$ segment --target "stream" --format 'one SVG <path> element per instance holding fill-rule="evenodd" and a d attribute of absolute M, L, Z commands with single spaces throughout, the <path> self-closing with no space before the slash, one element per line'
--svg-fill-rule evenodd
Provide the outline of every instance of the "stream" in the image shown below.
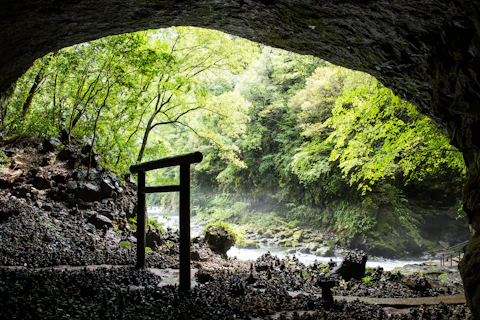
<path fill-rule="evenodd" d="M 253 260 L 268 252 L 281 258 L 286 257 L 283 247 L 271 247 L 261 246 L 260 248 L 254 249 L 248 249 L 233 247 L 226 253 L 230 257 L 235 257 L 241 260 Z M 157 207 L 147 207 L 149 218 L 156 220 L 166 228 L 170 228 L 173 230 L 178 230 L 179 222 L 179 217 L 178 213 L 168 213 Z M 408 260 L 402 260 L 386 259 L 379 257 L 375 257 L 369 256 L 366 266 L 372 268 L 380 266 L 386 271 L 390 271 L 396 267 L 402 267 L 408 264 L 419 264 L 425 261 L 420 259 Z M 320 263 L 326 263 L 330 261 L 330 259 L 338 263 L 342 262 L 342 257 L 337 257 L 333 256 L 323 257 L 311 254 L 296 253 L 295 255 L 303 264 L 311 264 L 316 260 Z M 203 231 L 204 225 L 200 224 L 192 219 L 191 224 L 191 237 L 201 236 Z"/>

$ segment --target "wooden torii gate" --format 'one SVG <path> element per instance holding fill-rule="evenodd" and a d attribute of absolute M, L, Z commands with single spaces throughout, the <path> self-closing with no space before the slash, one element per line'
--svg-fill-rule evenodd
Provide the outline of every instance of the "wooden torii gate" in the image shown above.
<path fill-rule="evenodd" d="M 146 263 L 145 258 L 146 234 L 147 217 L 146 210 L 146 193 L 169 192 L 180 192 L 179 206 L 180 220 L 179 226 L 180 236 L 180 282 L 179 286 L 180 292 L 187 293 L 190 289 L 190 210 L 190 164 L 201 162 L 203 158 L 202 153 L 196 152 L 194 153 L 161 159 L 130 166 L 130 170 L 132 174 L 138 173 L 138 188 L 137 192 L 138 196 L 137 211 L 137 268 L 144 268 Z M 149 171 L 173 166 L 180 166 L 180 181 L 179 185 L 145 187 L 145 173 Z"/>

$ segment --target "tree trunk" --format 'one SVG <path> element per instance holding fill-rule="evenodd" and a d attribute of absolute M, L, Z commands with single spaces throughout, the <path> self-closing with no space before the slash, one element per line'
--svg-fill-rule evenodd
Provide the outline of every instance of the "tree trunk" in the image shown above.
<path fill-rule="evenodd" d="M 5 129 L 5 121 L 8 111 L 8 105 L 12 95 L 15 89 L 15 84 L 14 84 L 6 91 L 2 93 L 0 93 L 0 131 L 6 130 Z"/>
<path fill-rule="evenodd" d="M 137 160 L 137 163 L 139 163 L 142 161 L 146 147 L 146 146 L 151 128 L 151 123 L 153 120 L 153 118 L 151 118 L 145 130 L 144 136 L 142 140 L 142 143 Z"/>
<path fill-rule="evenodd" d="M 37 74 L 31 87 L 28 95 L 23 105 L 22 110 L 22 119 L 25 120 L 34 98 L 35 94 L 36 93 L 41 82 L 44 78 L 44 70 L 45 66 L 41 67 Z"/>

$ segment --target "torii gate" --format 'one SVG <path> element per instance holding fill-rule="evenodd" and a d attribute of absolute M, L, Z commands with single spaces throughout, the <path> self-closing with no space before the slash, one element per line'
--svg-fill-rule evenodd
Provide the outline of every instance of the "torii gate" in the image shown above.
<path fill-rule="evenodd" d="M 130 166 L 130 170 L 132 174 L 138 173 L 138 188 L 137 192 L 138 196 L 137 211 L 137 268 L 144 268 L 146 263 L 145 258 L 146 234 L 147 217 L 146 210 L 146 194 L 160 192 L 180 192 L 179 208 L 180 218 L 179 228 L 180 234 L 180 282 L 179 286 L 180 292 L 187 293 L 190 289 L 190 284 L 191 280 L 190 271 L 190 164 L 201 162 L 203 158 L 202 153 L 196 152 L 194 153 L 161 159 Z M 180 185 L 145 187 L 145 172 L 161 168 L 171 167 L 173 166 L 180 166 Z"/>

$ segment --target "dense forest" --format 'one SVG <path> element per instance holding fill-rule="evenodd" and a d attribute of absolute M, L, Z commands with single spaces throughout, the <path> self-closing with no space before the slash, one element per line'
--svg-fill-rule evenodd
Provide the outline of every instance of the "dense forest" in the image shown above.
<path fill-rule="evenodd" d="M 443 129 L 417 111 L 415 106 L 395 95 L 374 78 L 364 73 L 339 67 L 311 56 L 304 56 L 268 47 L 219 32 L 192 28 L 171 28 L 109 37 L 63 49 L 40 58 L 17 83 L 13 97 L 0 110 L 0 129 L 4 139 L 21 135 L 60 136 L 64 142 L 81 141 L 103 156 L 103 166 L 124 175 L 131 164 L 201 150 L 205 159 L 194 167 L 193 204 L 197 218 L 207 220 L 220 220 L 241 225 L 252 223 L 265 227 L 285 223 L 322 229 L 338 234 L 342 245 L 367 249 L 376 254 L 390 255 L 396 252 L 418 255 L 435 247 L 442 240 L 441 235 L 427 227 L 433 223 L 453 225 L 462 212 L 460 199 L 465 167 L 461 153 L 451 146 Z M 178 180 L 178 172 L 165 170 L 148 176 L 150 184 L 165 184 Z M 151 204 L 175 207 L 175 197 L 165 196 L 150 199 Z"/>

